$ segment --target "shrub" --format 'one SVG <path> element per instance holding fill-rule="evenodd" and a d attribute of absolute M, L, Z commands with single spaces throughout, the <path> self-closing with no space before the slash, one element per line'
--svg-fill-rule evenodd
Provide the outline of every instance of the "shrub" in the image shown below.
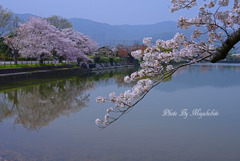
<path fill-rule="evenodd" d="M 94 56 L 94 58 L 93 58 L 95 63 L 100 63 L 100 56 Z"/>
<path fill-rule="evenodd" d="M 5 60 L 7 58 L 4 53 L 1 53 L 0 56 L 0 60 Z"/>
<path fill-rule="evenodd" d="M 109 58 L 107 57 L 101 57 L 100 60 L 101 63 L 108 63 L 109 62 Z"/>
<path fill-rule="evenodd" d="M 92 56 L 87 56 L 91 59 L 94 59 L 94 57 Z"/>
<path fill-rule="evenodd" d="M 118 63 L 121 62 L 121 58 L 119 57 L 115 57 L 114 60 L 114 62 Z"/>
<path fill-rule="evenodd" d="M 94 61 L 94 57 L 92 56 L 88 56 L 88 57 Z M 92 61 L 88 61 L 88 63 L 94 63 Z"/>
<path fill-rule="evenodd" d="M 110 64 L 113 64 L 114 60 L 113 56 L 112 58 L 111 56 L 109 59 Z"/>
<path fill-rule="evenodd" d="M 30 60 L 34 61 L 38 59 L 36 58 L 32 58 L 26 57 L 28 58 L 24 57 L 18 57 L 18 59 L 17 57 L 18 61 L 32 61 Z"/>

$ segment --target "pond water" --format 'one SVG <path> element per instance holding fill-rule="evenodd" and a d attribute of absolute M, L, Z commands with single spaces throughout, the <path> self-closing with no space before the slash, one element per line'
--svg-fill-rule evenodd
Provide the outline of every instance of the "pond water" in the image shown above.
<path fill-rule="evenodd" d="M 123 77 L 135 70 L 108 71 L 110 72 L 84 77 L 80 76 L 43 80 L 26 81 L 8 85 L 1 86 L 0 99 L 0 157 L 8 160 L 45 161 L 125 161 L 215 161 L 240 161 L 240 155 L 240 75 L 240 65 L 218 64 L 200 64 L 181 69 L 170 78 L 155 88 L 137 105 L 128 113 L 108 127 L 101 131 L 94 123 L 96 118 L 103 118 L 110 104 L 99 104 L 95 101 L 97 96 L 107 96 L 111 92 L 121 93 L 132 86 L 123 82 Z M 190 115 L 196 108 L 202 112 L 215 111 L 216 116 L 202 116 Z M 164 115 L 164 111 L 171 111 L 177 113 L 177 116 Z M 183 109 L 190 114 L 186 117 L 180 116 Z"/>

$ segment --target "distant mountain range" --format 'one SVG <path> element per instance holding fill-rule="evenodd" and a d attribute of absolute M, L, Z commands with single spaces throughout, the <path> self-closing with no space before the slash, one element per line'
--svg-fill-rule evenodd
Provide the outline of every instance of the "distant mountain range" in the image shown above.
<path fill-rule="evenodd" d="M 172 38 L 177 33 L 175 32 L 184 33 L 189 39 L 191 35 L 194 28 L 187 30 L 182 30 L 177 27 L 177 22 L 171 21 L 166 21 L 148 25 L 111 25 L 106 23 L 102 23 L 86 19 L 78 18 L 72 18 L 68 20 L 73 24 L 73 29 L 78 31 L 84 34 L 89 36 L 89 37 L 97 42 L 99 47 L 106 46 L 115 46 L 119 44 L 130 45 L 135 44 L 133 43 L 142 44 L 143 37 L 152 37 L 154 41 L 158 39 L 167 40 Z M 23 22 L 26 21 L 31 17 L 37 17 L 36 15 L 30 14 L 14 14 L 20 17 Z M 240 51 L 240 47 L 233 52 L 238 54 Z M 204 40 L 207 35 L 203 36 Z M 240 42 L 239 44 L 238 46 L 240 46 Z"/>
<path fill-rule="evenodd" d="M 122 44 L 129 45 L 136 43 L 141 44 L 144 37 L 153 37 L 153 40 L 160 39 L 166 40 L 169 39 L 173 38 L 176 32 L 182 32 L 186 34 L 186 35 L 190 35 L 190 31 L 182 31 L 178 28 L 177 27 L 177 22 L 170 21 L 166 21 L 154 24 L 148 25 L 111 25 L 106 23 L 102 23 L 86 19 L 78 18 L 72 18 L 68 20 L 73 24 L 73 29 L 78 31 L 90 37 L 94 40 L 98 42 L 99 46 L 113 46 L 118 44 Z M 15 14 L 20 17 L 23 22 L 28 20 L 29 17 L 36 17 L 36 15 L 30 14 Z"/>

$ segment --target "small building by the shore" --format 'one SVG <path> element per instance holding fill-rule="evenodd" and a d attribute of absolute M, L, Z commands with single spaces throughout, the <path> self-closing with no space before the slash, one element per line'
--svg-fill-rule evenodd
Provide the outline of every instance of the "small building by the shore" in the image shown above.
<path fill-rule="evenodd" d="M 107 46 L 103 46 L 105 47 L 102 47 L 98 49 L 96 54 L 94 55 L 97 55 L 101 57 L 116 57 L 116 52 L 111 49 L 111 47 Z"/>

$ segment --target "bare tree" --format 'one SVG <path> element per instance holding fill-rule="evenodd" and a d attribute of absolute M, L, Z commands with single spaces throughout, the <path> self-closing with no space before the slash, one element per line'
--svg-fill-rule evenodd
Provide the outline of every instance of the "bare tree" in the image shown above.
<path fill-rule="evenodd" d="M 5 9 L 1 6 L 3 5 L 0 5 L 0 36 L 1 36 L 7 32 L 10 31 L 10 30 L 12 26 L 11 27 L 12 17 L 12 12 L 7 9 Z"/>
<path fill-rule="evenodd" d="M 52 16 L 48 18 L 47 19 L 48 22 L 52 25 L 59 29 L 59 30 L 68 28 L 72 28 L 72 26 L 71 22 L 70 22 L 65 18 L 55 15 Z"/>

